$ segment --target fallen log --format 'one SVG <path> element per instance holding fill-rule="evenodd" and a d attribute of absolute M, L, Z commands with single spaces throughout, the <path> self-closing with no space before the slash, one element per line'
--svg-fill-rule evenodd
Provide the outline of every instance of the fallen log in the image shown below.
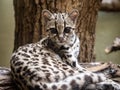
<path fill-rule="evenodd" d="M 14 88 L 16 88 L 11 76 L 11 72 L 9 68 L 1 67 L 0 68 L 0 90 L 17 90 Z"/>

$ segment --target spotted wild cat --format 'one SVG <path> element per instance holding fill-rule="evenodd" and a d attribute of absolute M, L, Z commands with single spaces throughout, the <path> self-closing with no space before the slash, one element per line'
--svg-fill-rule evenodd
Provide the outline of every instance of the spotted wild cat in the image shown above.
<path fill-rule="evenodd" d="M 11 64 L 11 69 L 13 78 L 17 85 L 20 90 L 89 90 L 100 90 L 100 88 L 103 88 L 106 84 L 111 86 L 115 89 L 113 90 L 118 90 L 120 87 L 120 85 L 112 81 L 112 83 L 102 74 L 98 74 L 90 72 L 86 70 L 78 64 L 78 60 L 77 59 L 79 52 L 79 48 L 80 44 L 79 39 L 75 33 L 76 23 L 77 18 L 79 14 L 77 10 L 73 10 L 72 12 L 68 13 L 56 13 L 52 14 L 51 12 L 47 10 L 43 10 L 42 14 L 45 19 L 46 30 L 47 36 L 41 40 L 39 42 L 25 45 L 18 48 L 13 54 L 10 62 Z"/>

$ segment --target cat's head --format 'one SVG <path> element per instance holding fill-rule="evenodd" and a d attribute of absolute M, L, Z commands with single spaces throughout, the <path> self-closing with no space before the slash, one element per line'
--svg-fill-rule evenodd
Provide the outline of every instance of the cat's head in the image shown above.
<path fill-rule="evenodd" d="M 72 44 L 74 42 L 75 34 L 75 29 L 77 18 L 79 14 L 78 10 L 74 9 L 76 10 L 74 10 L 69 13 L 53 13 L 53 15 L 50 11 L 46 10 L 43 10 L 42 14 L 43 14 L 45 22 L 45 26 L 48 36 L 51 40 L 59 45 L 66 44 Z"/>

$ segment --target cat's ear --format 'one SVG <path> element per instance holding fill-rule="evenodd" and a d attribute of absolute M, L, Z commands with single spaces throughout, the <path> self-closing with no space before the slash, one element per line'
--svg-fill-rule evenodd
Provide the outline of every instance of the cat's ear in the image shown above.
<path fill-rule="evenodd" d="M 73 9 L 75 10 L 72 10 L 69 14 L 70 19 L 75 23 L 79 15 L 79 11 L 77 9 Z"/>
<path fill-rule="evenodd" d="M 43 10 L 42 13 L 43 17 L 47 20 L 50 20 L 53 14 L 48 10 Z"/>

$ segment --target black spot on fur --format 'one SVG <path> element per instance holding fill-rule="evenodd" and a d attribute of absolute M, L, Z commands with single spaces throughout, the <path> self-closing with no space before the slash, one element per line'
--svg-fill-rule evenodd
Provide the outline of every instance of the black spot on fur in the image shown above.
<path fill-rule="evenodd" d="M 67 65 L 68 65 L 72 67 L 74 66 L 70 65 L 72 64 L 67 61 L 65 61 Z M 67 59 L 66 57 L 65 59 Z"/>
<path fill-rule="evenodd" d="M 97 84 L 97 90 L 118 90 L 120 89 L 116 89 L 110 84 L 105 84 L 101 85 Z"/>
<path fill-rule="evenodd" d="M 102 80 L 100 76 L 98 76 L 98 81 L 101 82 Z"/>
<path fill-rule="evenodd" d="M 20 73 L 20 72 L 22 68 L 23 67 L 20 67 L 16 69 L 16 72 L 19 73 Z"/>
<path fill-rule="evenodd" d="M 72 90 L 81 90 L 79 86 L 80 85 L 76 85 L 72 87 Z"/>
<path fill-rule="evenodd" d="M 15 66 L 19 66 L 24 64 L 24 62 L 17 61 L 15 64 Z"/>
<path fill-rule="evenodd" d="M 39 57 L 39 55 L 35 54 L 34 57 Z"/>
<path fill-rule="evenodd" d="M 67 55 L 67 57 L 72 57 L 72 55 Z"/>
<path fill-rule="evenodd" d="M 33 90 L 35 89 L 31 86 L 27 86 L 29 90 Z"/>
<path fill-rule="evenodd" d="M 43 88 L 45 88 L 46 90 L 47 86 L 46 83 L 45 85 L 44 83 Z"/>
<path fill-rule="evenodd" d="M 44 64 L 46 64 L 50 66 L 52 65 L 48 63 L 50 62 L 45 58 L 42 58 L 43 65 Z"/>
<path fill-rule="evenodd" d="M 34 68 L 38 71 L 41 71 L 41 69 L 37 67 L 38 68 Z"/>
<path fill-rule="evenodd" d="M 28 68 L 25 73 L 28 75 L 32 74 L 31 73 L 31 72 Z"/>
<path fill-rule="evenodd" d="M 15 55 L 14 55 L 11 60 L 13 61 L 14 64 L 15 62 L 16 61 L 20 59 Z"/>
<path fill-rule="evenodd" d="M 31 75 L 30 77 L 30 81 L 37 76 L 35 75 Z"/>
<path fill-rule="evenodd" d="M 41 70 L 44 72 L 49 72 L 49 70 Z"/>
<path fill-rule="evenodd" d="M 36 52 L 36 50 L 37 49 L 33 48 L 33 52 Z"/>
<path fill-rule="evenodd" d="M 19 74 L 19 79 L 21 80 L 25 79 L 20 75 Z"/>
<path fill-rule="evenodd" d="M 34 63 L 32 61 L 28 61 L 27 64 L 29 64 Z"/>
<path fill-rule="evenodd" d="M 79 86 L 76 82 L 75 80 L 72 80 L 70 84 L 72 86 L 72 90 L 80 90 Z"/>
<path fill-rule="evenodd" d="M 40 63 L 36 62 L 31 63 L 35 66 L 36 66 Z"/>
<path fill-rule="evenodd" d="M 54 84 L 52 87 L 53 90 L 56 90 L 57 88 L 56 84 L 55 86 Z"/>
<path fill-rule="evenodd" d="M 24 52 L 27 52 L 27 48 L 21 50 Z"/>
<path fill-rule="evenodd" d="M 68 50 L 70 48 L 68 47 L 61 46 L 60 49 L 61 50 Z"/>
<path fill-rule="evenodd" d="M 82 85 L 82 90 L 86 90 L 85 89 L 89 84 L 93 83 L 92 77 L 91 77 L 87 75 L 85 75 L 84 78 L 85 82 L 83 86 Z"/>
<path fill-rule="evenodd" d="M 31 57 L 27 54 L 25 53 L 21 55 L 28 58 L 29 58 Z"/>
<path fill-rule="evenodd" d="M 28 66 L 25 66 L 23 69 L 23 71 L 26 71 L 28 68 Z"/>
<path fill-rule="evenodd" d="M 46 68 L 46 66 L 41 66 L 42 68 Z"/>
<path fill-rule="evenodd" d="M 36 84 L 35 89 L 32 90 L 44 90 L 42 89 L 41 89 L 39 85 L 37 85 Z"/>
<path fill-rule="evenodd" d="M 87 83 L 93 83 L 93 81 L 92 77 L 91 77 L 87 75 L 85 75 L 84 78 Z"/>
<path fill-rule="evenodd" d="M 22 54 L 20 53 L 19 51 L 18 55 Z"/>
<path fill-rule="evenodd" d="M 81 80 L 80 76 L 79 78 L 78 76 L 77 79 Z"/>
<path fill-rule="evenodd" d="M 75 60 L 72 64 L 73 67 L 76 67 L 76 63 Z"/>
<path fill-rule="evenodd" d="M 15 74 L 15 76 L 14 74 L 15 78 L 19 78 L 18 75 Z"/>
<path fill-rule="evenodd" d="M 22 74 L 26 76 L 28 75 L 32 75 L 36 72 L 34 71 L 30 71 L 29 69 L 25 69 L 27 70 Z"/>
<path fill-rule="evenodd" d="M 62 66 L 68 66 L 66 64 L 62 64 Z"/>
<path fill-rule="evenodd" d="M 67 90 L 68 86 L 64 84 L 61 86 L 62 90 Z"/>
<path fill-rule="evenodd" d="M 22 60 L 27 61 L 30 59 L 25 58 Z"/>
<path fill-rule="evenodd" d="M 82 73 L 84 72 L 80 70 L 79 72 Z"/>
<path fill-rule="evenodd" d="M 23 78 L 22 82 L 25 86 L 27 83 L 28 82 L 24 79 Z"/>
<path fill-rule="evenodd" d="M 30 49 L 29 53 L 33 54 L 33 51 L 31 50 Z"/>
<path fill-rule="evenodd" d="M 50 53 L 45 53 L 44 55 L 47 57 L 48 56 L 50 56 Z"/>
<path fill-rule="evenodd" d="M 72 86 L 74 86 L 76 83 L 75 79 L 74 81 L 73 79 L 70 84 Z"/>
<path fill-rule="evenodd" d="M 41 81 L 42 79 L 42 77 L 37 77 L 37 80 L 35 81 Z"/>
<path fill-rule="evenodd" d="M 69 73 L 73 74 L 75 72 L 73 70 L 69 70 Z"/>
<path fill-rule="evenodd" d="M 55 79 L 56 82 L 58 82 L 60 78 L 60 76 L 56 76 Z"/>
<path fill-rule="evenodd" d="M 40 55 L 44 55 L 42 51 L 40 54 Z"/>
<path fill-rule="evenodd" d="M 19 86 L 22 86 L 20 82 L 16 80 L 14 80 L 15 84 L 14 82 L 15 86 L 21 85 Z M 16 90 L 17 90 L 17 89 L 16 88 Z M 18 88 L 18 90 L 19 90 L 19 89 Z"/>
<path fill-rule="evenodd" d="M 15 69 L 11 66 L 11 69 L 13 73 L 15 73 Z"/>
<path fill-rule="evenodd" d="M 46 78 L 48 82 L 51 82 L 50 77 L 51 73 L 46 73 Z"/>
<path fill-rule="evenodd" d="M 53 73 L 58 74 L 60 72 L 58 71 L 53 71 Z"/>
<path fill-rule="evenodd" d="M 65 70 L 69 69 L 67 67 L 63 67 L 64 71 Z"/>

